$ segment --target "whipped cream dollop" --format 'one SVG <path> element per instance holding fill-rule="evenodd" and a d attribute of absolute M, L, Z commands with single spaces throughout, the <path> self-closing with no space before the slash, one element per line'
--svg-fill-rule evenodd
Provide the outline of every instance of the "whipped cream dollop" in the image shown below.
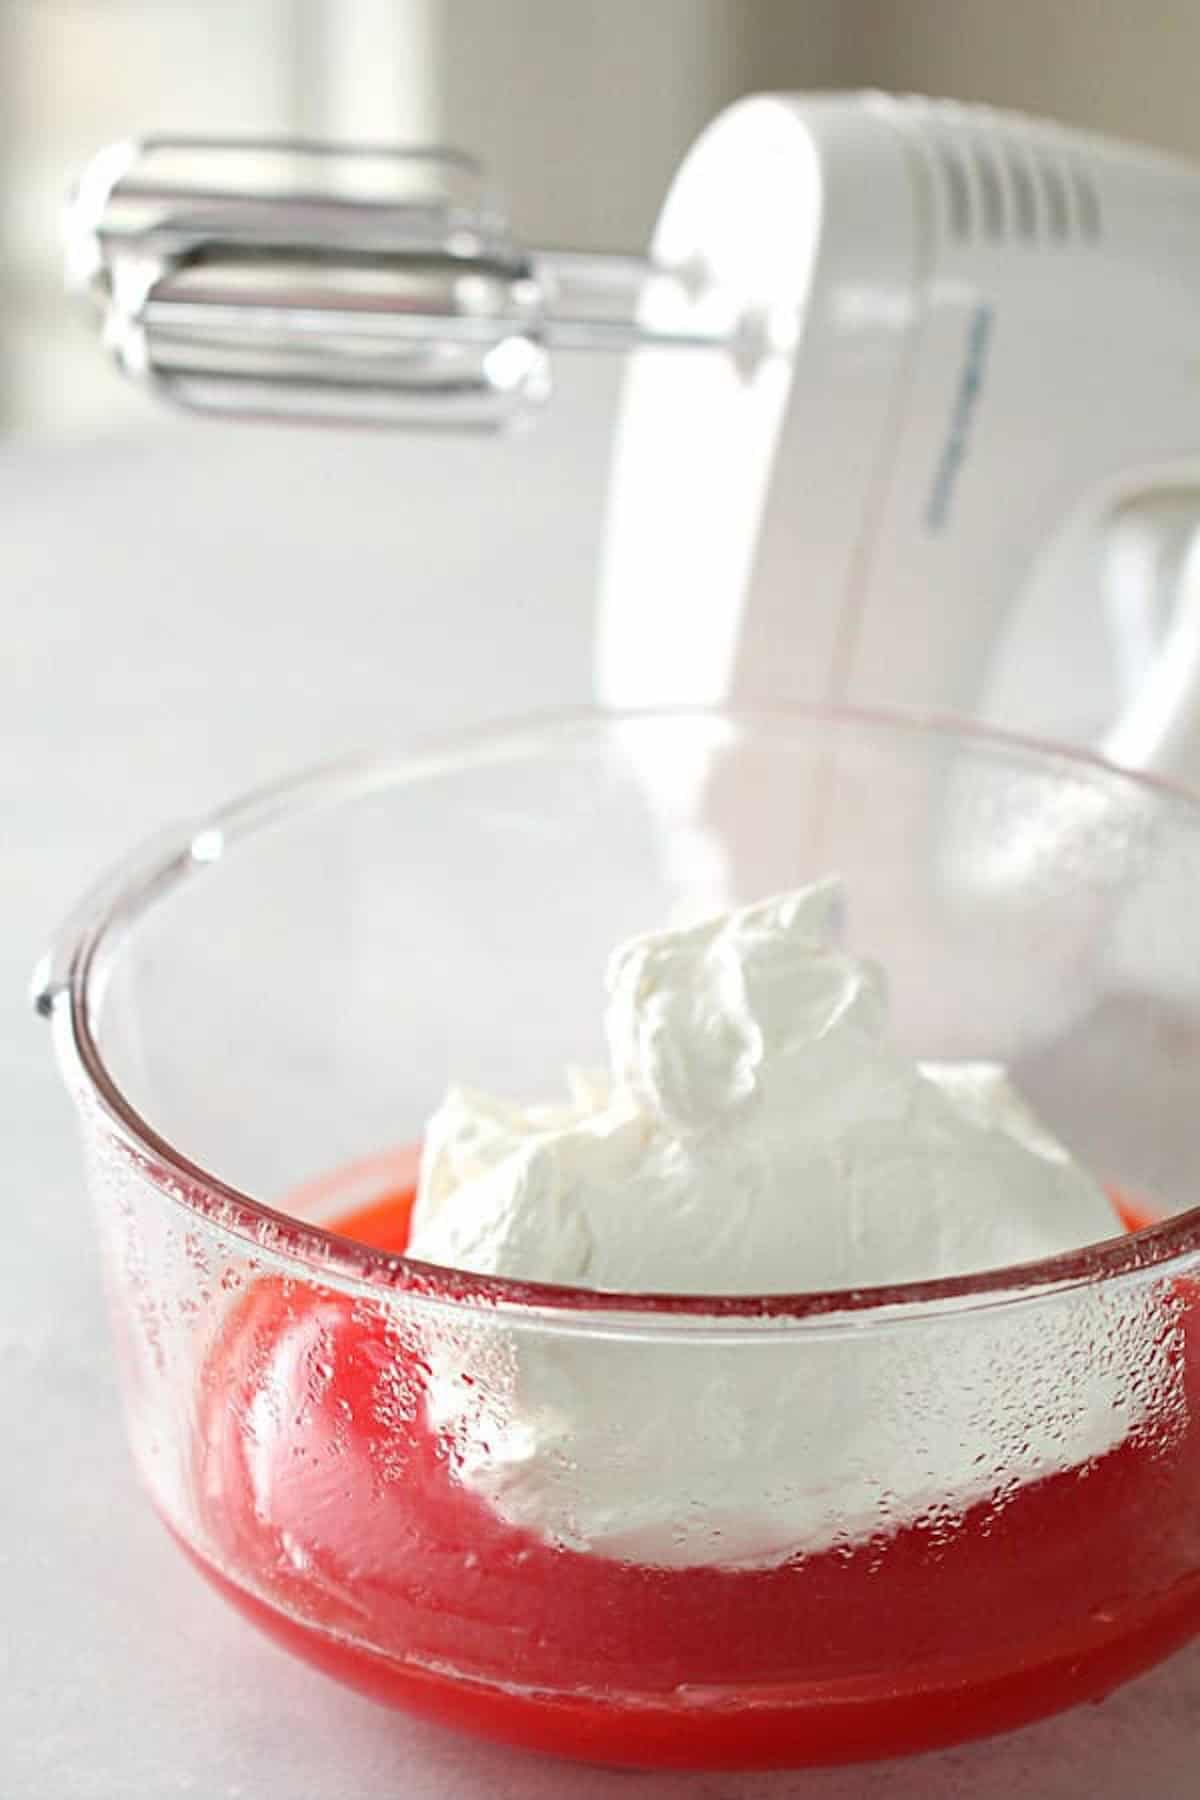
<path fill-rule="evenodd" d="M 1111 1202 L 1030 1111 L 995 1064 L 915 1064 L 888 1040 L 884 975 L 835 940 L 841 889 L 830 881 L 680 929 L 640 937 L 614 951 L 607 971 L 610 1072 L 575 1072 L 564 1104 L 520 1106 L 455 1087 L 428 1126 L 409 1254 L 476 1272 L 614 1290 L 719 1295 L 855 1288 L 957 1275 L 1039 1258 L 1115 1235 Z M 645 1320 L 615 1333 L 484 1324 L 458 1332 L 430 1357 L 429 1413 L 451 1442 L 459 1475 L 512 1522 L 571 1547 L 660 1564 L 773 1562 L 940 1508 L 963 1505 L 1103 1452 L 1137 1425 L 1153 1332 L 1140 1315 L 1113 1321 L 1111 1301 L 1082 1289 L 1050 1301 L 922 1320 L 744 1321 L 738 1338 L 649 1336 Z"/>
<path fill-rule="evenodd" d="M 840 890 L 827 882 L 681 930 L 643 936 L 615 950 L 609 965 L 607 1028 L 612 1074 L 575 1074 L 567 1105 L 520 1107 L 454 1088 L 428 1127 L 411 1247 L 413 1255 L 479 1272 L 627 1291 L 754 1293 L 857 1287 L 962 1274 L 1033 1259 L 1113 1235 L 1117 1225 L 1108 1197 L 1036 1120 L 994 1064 L 915 1065 L 886 1040 L 886 987 L 879 967 L 836 946 L 832 931 Z"/>

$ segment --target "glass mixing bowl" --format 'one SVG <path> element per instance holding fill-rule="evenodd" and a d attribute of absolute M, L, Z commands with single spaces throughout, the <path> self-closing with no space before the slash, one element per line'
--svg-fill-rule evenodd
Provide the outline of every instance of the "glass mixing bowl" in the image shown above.
<path fill-rule="evenodd" d="M 1200 1151 L 1200 804 L 1087 759 L 946 725 L 791 710 L 566 717 L 491 730 L 421 751 L 330 767 L 168 832 L 84 903 L 41 968 L 37 989 L 82 1126 L 136 1460 L 157 1510 L 194 1561 L 248 1617 L 319 1666 L 378 1697 L 510 1741 L 614 1764 L 790 1765 L 906 1752 L 993 1731 L 1098 1695 L 1165 1655 L 1200 1627 L 1200 1212 L 1192 1210 Z M 596 1293 L 472 1276 L 405 1260 L 404 1217 L 421 1129 L 450 1079 L 521 1098 L 561 1093 L 565 1065 L 602 1059 L 603 962 L 624 936 L 835 872 L 845 879 L 844 935 L 888 970 L 896 1038 L 922 1058 L 1000 1058 L 1043 1117 L 1127 1209 L 1108 1242 L 1037 1265 L 887 1289 L 733 1297 Z"/>

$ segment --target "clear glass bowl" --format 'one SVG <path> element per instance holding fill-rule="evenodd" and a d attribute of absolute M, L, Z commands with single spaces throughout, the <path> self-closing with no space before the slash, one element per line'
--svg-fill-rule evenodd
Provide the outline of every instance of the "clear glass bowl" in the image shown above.
<path fill-rule="evenodd" d="M 1200 1629 L 1200 1213 L 1192 1210 L 1200 1148 L 1200 805 L 1091 760 L 947 726 L 792 710 L 539 720 L 312 774 L 167 833 L 85 903 L 44 962 L 37 988 L 79 1116 L 119 1349 L 132 1448 L 155 1505 L 180 1543 L 234 1604 L 301 1655 L 376 1696 L 510 1741 L 615 1764 L 790 1765 L 907 1752 L 1000 1729 L 1105 1692 Z M 742 1297 L 625 1295 L 531 1286 L 422 1266 L 399 1253 L 415 1146 L 449 1079 L 527 1098 L 560 1093 L 565 1065 L 601 1058 L 602 969 L 609 948 L 633 932 L 836 872 L 846 880 L 845 934 L 889 970 L 896 1037 L 923 1058 L 998 1057 L 1051 1126 L 1148 1225 L 1038 1266 L 883 1290 Z M 602 1495 L 631 1523 L 597 1548 L 588 1527 Z"/>

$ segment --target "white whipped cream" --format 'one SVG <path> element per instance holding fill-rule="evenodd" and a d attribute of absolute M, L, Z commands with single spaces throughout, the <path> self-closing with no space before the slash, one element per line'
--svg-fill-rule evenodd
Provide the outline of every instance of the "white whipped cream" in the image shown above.
<path fill-rule="evenodd" d="M 1032 1260 L 1114 1235 L 1117 1225 L 1108 1197 L 1036 1120 L 994 1064 L 915 1065 L 885 1040 L 886 996 L 880 969 L 834 943 L 839 886 L 828 882 L 683 929 L 640 937 L 614 952 L 608 970 L 610 1075 L 574 1075 L 568 1104 L 524 1108 L 453 1088 L 428 1129 L 409 1254 L 482 1273 L 627 1291 L 764 1294 L 907 1282 Z M 453 1441 L 459 1475 L 511 1521 L 565 1545 L 658 1564 L 772 1562 L 988 1495 L 1095 1455 L 1119 1441 L 1140 1418 L 1153 1335 L 1148 1321 L 1112 1321 L 1112 1303 L 1086 1290 L 1047 1303 L 919 1322 L 812 1321 L 788 1331 L 751 1321 L 736 1344 L 528 1331 L 492 1323 L 462 1333 L 431 1358 L 430 1415 Z"/>

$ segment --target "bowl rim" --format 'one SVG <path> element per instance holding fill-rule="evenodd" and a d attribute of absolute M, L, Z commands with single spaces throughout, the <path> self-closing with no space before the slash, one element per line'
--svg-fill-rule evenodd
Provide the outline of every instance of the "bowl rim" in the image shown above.
<path fill-rule="evenodd" d="M 839 1315 L 896 1320 L 999 1306 L 1169 1269 L 1175 1262 L 1200 1253 L 1200 1204 L 1143 1229 L 1036 1261 L 925 1281 L 767 1295 L 620 1292 L 473 1273 L 378 1250 L 277 1209 L 207 1171 L 154 1129 L 127 1098 L 108 1068 L 90 1023 L 104 955 L 154 902 L 252 835 L 293 816 L 385 788 L 403 786 L 541 748 L 551 734 L 566 746 L 625 728 L 688 722 L 732 731 L 770 726 L 861 730 L 958 740 L 977 750 L 1053 764 L 1151 793 L 1200 827 L 1200 797 L 1158 775 L 1125 769 L 1098 754 L 938 713 L 796 703 L 611 709 L 587 707 L 532 713 L 418 739 L 408 745 L 333 759 L 252 789 L 198 819 L 176 824 L 119 862 L 72 915 L 34 977 L 35 1005 L 56 1024 L 56 1044 L 71 1086 L 98 1106 L 112 1139 L 166 1197 L 273 1258 L 297 1264 L 302 1274 L 444 1306 L 634 1324 L 640 1320 L 686 1330 L 689 1324 L 822 1322 Z"/>

